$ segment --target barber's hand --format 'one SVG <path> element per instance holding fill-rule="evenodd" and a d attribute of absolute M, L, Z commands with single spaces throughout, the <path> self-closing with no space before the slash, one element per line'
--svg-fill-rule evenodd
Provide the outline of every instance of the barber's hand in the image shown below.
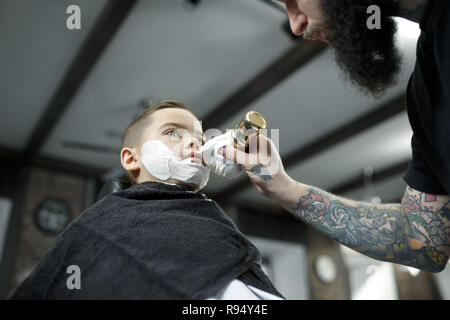
<path fill-rule="evenodd" d="M 277 193 L 281 192 L 292 181 L 285 171 L 277 148 L 269 138 L 261 134 L 255 133 L 249 136 L 249 151 L 247 154 L 244 149 L 237 149 L 232 146 L 222 147 L 218 152 L 227 159 L 241 165 L 248 175 L 251 182 L 259 192 L 268 197 L 273 198 L 277 197 Z"/>

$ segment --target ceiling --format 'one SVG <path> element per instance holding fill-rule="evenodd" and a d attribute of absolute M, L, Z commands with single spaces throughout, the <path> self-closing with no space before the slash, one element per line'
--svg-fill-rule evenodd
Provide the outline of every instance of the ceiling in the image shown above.
<path fill-rule="evenodd" d="M 38 156 L 114 171 L 120 166 L 118 153 L 67 147 L 67 142 L 96 145 L 113 150 L 120 150 L 120 135 L 133 118 L 143 110 L 143 104 L 165 99 L 178 99 L 191 106 L 199 119 L 210 116 L 219 105 L 300 42 L 282 28 L 287 20 L 286 14 L 261 0 L 204 0 L 196 7 L 188 7 L 185 0 L 140 0 L 135 4 L 106 47 L 40 146 Z M 77 0 L 81 10 L 82 30 L 66 29 L 66 9 L 73 1 L 57 0 L 2 0 L 0 4 L 0 95 L 2 99 L 0 123 L 0 147 L 23 153 L 72 62 L 109 0 Z M 379 99 L 364 97 L 343 79 L 333 60 L 333 52 L 328 48 L 236 113 L 232 114 L 217 127 L 222 131 L 235 126 L 246 111 L 254 110 L 264 114 L 271 129 L 279 129 L 278 147 L 283 158 L 330 132 L 342 127 L 405 93 L 407 82 L 414 66 L 416 44 L 419 33 L 418 25 L 399 19 L 397 42 L 404 59 L 398 84 Z M 405 112 L 400 112 L 373 126 L 289 166 L 286 171 L 297 180 L 326 189 L 341 185 L 361 174 L 365 167 L 372 167 L 376 172 L 410 159 L 410 139 L 412 134 Z M 398 173 L 377 182 L 371 192 L 387 200 L 400 199 L 404 186 Z M 218 195 L 239 180 L 228 180 L 211 175 L 210 182 L 204 192 Z M 251 188 L 246 187 L 233 195 L 232 200 L 263 202 L 264 198 Z M 366 198 L 368 189 L 345 190 L 346 197 Z"/>

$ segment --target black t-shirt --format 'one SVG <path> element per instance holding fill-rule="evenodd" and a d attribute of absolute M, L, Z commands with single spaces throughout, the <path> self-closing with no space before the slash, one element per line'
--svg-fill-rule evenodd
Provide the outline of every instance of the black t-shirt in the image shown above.
<path fill-rule="evenodd" d="M 409 82 L 407 92 L 407 109 L 409 118 L 414 134 L 412 140 L 412 160 L 406 173 L 404 179 L 409 186 L 417 190 L 431 194 L 450 195 L 450 0 L 429 0 L 424 17 L 420 24 L 422 32 L 417 45 L 417 59 L 414 71 Z"/>

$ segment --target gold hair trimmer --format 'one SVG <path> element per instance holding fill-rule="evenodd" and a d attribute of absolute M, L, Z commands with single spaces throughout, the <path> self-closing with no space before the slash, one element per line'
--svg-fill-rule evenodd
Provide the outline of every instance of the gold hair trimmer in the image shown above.
<path fill-rule="evenodd" d="M 248 152 L 249 144 L 248 137 L 255 133 L 259 136 L 260 130 L 266 129 L 266 121 L 262 115 L 255 111 L 248 111 L 243 117 L 238 125 L 232 130 L 231 135 L 233 139 L 235 148 L 245 148 L 245 152 Z"/>

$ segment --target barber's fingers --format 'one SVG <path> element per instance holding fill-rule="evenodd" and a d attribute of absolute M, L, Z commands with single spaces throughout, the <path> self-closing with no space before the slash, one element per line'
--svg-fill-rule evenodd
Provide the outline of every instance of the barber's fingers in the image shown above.
<path fill-rule="evenodd" d="M 219 149 L 219 153 L 226 159 L 238 164 L 243 165 L 245 166 L 247 163 L 246 158 L 248 158 L 248 154 L 231 146 L 225 146 Z"/>
<path fill-rule="evenodd" d="M 272 141 L 266 136 L 262 134 L 254 133 L 250 135 L 248 139 L 249 143 L 249 151 L 250 153 L 254 152 L 258 152 L 261 156 L 271 155 L 270 154 L 272 143 Z"/>
<path fill-rule="evenodd" d="M 266 163 L 270 162 L 271 142 L 268 138 L 263 135 L 258 135 L 254 134 L 254 135 L 249 136 L 249 140 L 248 153 L 244 152 L 244 148 L 240 147 L 238 149 L 233 146 L 226 146 L 219 149 L 219 153 L 223 156 L 228 160 L 238 164 L 242 165 L 246 168 L 261 163 L 267 164 Z"/>

